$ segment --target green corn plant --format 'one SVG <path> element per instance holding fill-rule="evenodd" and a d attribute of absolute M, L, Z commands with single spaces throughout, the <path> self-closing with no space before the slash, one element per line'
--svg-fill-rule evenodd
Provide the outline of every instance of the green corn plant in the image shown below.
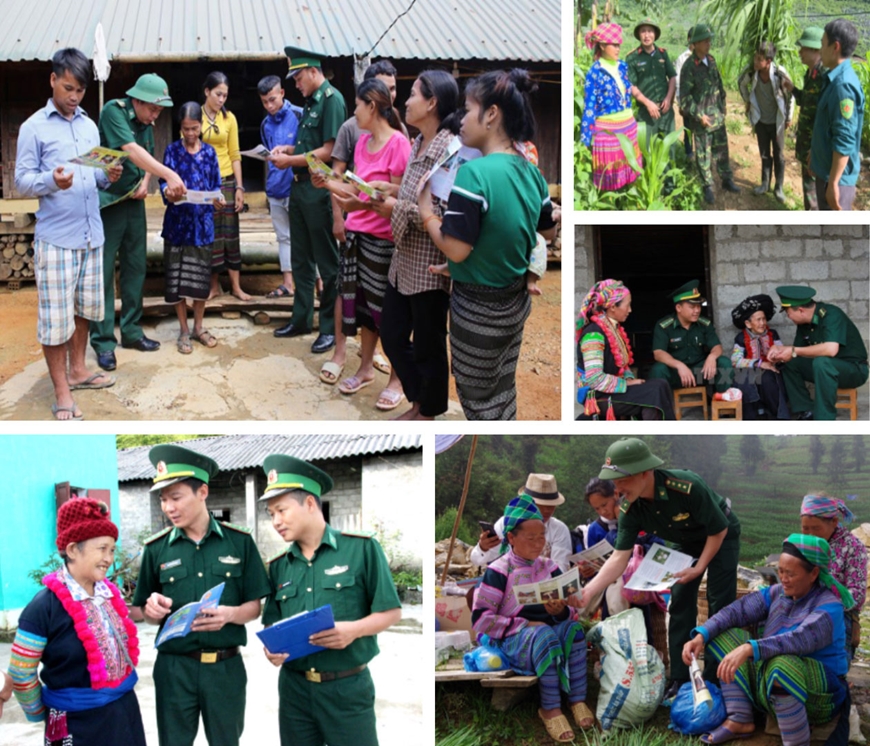
<path fill-rule="evenodd" d="M 647 139 L 646 123 L 640 122 L 637 128 L 637 138 L 643 159 L 643 167 L 637 160 L 633 144 L 624 134 L 617 134 L 624 155 L 631 168 L 639 175 L 637 179 L 625 193 L 631 206 L 625 209 L 654 210 L 669 210 L 668 197 L 662 196 L 666 183 L 676 167 L 671 158 L 671 150 L 678 140 L 684 128 L 668 133 L 665 137 L 657 136 Z"/>

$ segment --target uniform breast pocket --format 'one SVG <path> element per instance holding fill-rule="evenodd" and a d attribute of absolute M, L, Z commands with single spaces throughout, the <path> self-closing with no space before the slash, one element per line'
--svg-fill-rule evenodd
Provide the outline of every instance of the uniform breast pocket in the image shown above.
<path fill-rule="evenodd" d="M 233 606 L 239 605 L 242 601 L 242 564 L 212 563 L 210 570 L 211 575 L 210 582 L 210 587 L 213 587 L 224 581 L 225 587 L 221 595 L 220 601 L 221 605 Z"/>
<path fill-rule="evenodd" d="M 298 587 L 294 585 L 289 585 L 277 590 L 276 595 L 276 601 L 281 611 L 281 617 L 286 618 L 299 612 L 298 603 Z"/>
<path fill-rule="evenodd" d="M 323 592 L 321 597 L 325 604 L 329 604 L 332 608 L 333 615 L 336 620 L 354 620 L 367 614 L 364 607 L 363 588 L 357 584 L 356 579 L 352 574 L 346 573 L 337 575 L 328 576 L 323 579 L 321 585 Z"/>
<path fill-rule="evenodd" d="M 176 608 L 192 600 L 192 591 L 191 587 L 192 579 L 187 568 L 183 566 L 177 566 L 171 568 L 160 570 L 160 581 L 163 594 L 173 599 Z"/>

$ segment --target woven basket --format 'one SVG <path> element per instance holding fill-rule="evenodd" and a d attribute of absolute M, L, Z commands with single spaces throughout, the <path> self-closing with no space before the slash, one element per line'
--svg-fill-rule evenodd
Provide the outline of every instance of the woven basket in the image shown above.
<path fill-rule="evenodd" d="M 697 625 L 700 626 L 706 622 L 709 616 L 709 606 L 707 596 L 707 589 L 706 582 L 700 586 L 698 594 L 698 602 Z M 736 598 L 739 599 L 747 595 L 752 591 L 747 588 L 742 588 L 738 587 L 736 593 Z"/>

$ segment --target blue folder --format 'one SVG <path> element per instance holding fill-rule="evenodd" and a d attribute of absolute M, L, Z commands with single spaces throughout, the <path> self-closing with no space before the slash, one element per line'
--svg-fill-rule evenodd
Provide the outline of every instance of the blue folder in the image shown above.
<path fill-rule="evenodd" d="M 291 659 L 296 659 L 327 649 L 322 646 L 312 645 L 309 641 L 309 637 L 313 634 L 336 627 L 330 605 L 326 605 L 309 612 L 304 612 L 280 621 L 256 633 L 271 654 L 287 653 Z"/>

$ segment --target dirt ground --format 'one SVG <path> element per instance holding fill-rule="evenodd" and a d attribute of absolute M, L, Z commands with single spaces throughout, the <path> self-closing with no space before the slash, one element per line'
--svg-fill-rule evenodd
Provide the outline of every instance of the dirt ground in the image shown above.
<path fill-rule="evenodd" d="M 292 420 L 296 419 L 385 420 L 407 409 L 406 402 L 393 412 L 381 412 L 374 407 L 388 376 L 376 372 L 376 383 L 353 396 L 342 396 L 336 388 L 319 382 L 319 367 L 330 355 L 312 355 L 309 348 L 317 333 L 294 339 L 274 339 L 272 330 L 287 320 L 277 319 L 265 326 L 256 326 L 246 313 L 235 319 L 206 311 L 206 326 L 220 341 L 211 351 L 197 344 L 190 356 L 176 353 L 177 320 L 173 317 L 146 317 L 143 323 L 146 335 L 161 342 L 162 348 L 153 354 L 117 348 L 117 384 L 102 391 L 76 391 L 76 400 L 87 420 L 248 420 Z M 50 420 L 53 391 L 36 333 L 37 293 L 32 283 L 14 292 L 0 286 L 0 420 Z M 533 299 L 531 315 L 526 325 L 518 372 L 518 419 L 560 420 L 560 374 L 561 274 L 558 266 L 551 267 L 539 284 L 545 293 Z M 280 282 L 279 274 L 243 275 L 243 287 L 251 293 L 263 293 Z M 464 419 L 451 378 L 451 406 L 442 419 Z M 146 292 L 160 293 L 159 277 L 147 283 Z M 345 375 L 353 374 L 356 357 L 351 353 Z M 88 365 L 97 371 L 94 353 L 88 348 Z"/>

